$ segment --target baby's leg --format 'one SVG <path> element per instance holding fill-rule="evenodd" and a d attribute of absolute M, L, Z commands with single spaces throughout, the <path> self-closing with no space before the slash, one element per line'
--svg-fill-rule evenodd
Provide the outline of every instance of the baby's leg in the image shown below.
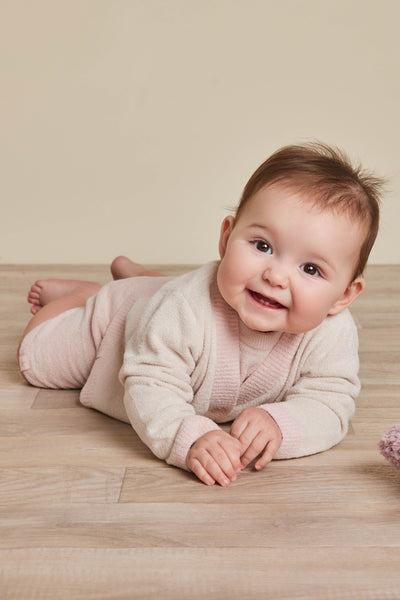
<path fill-rule="evenodd" d="M 106 326 L 109 317 L 106 300 L 104 310 L 98 310 L 98 315 L 94 315 L 97 304 L 97 300 L 102 288 L 99 284 L 81 282 L 76 286 L 77 282 L 65 281 L 61 283 L 56 279 L 56 287 L 53 280 L 42 280 L 39 285 L 43 293 L 42 301 L 47 303 L 34 314 L 24 332 L 18 350 L 18 358 L 21 372 L 26 380 L 37 387 L 54 388 L 81 388 L 86 382 L 91 370 L 101 338 L 101 332 Z M 62 287 L 64 295 L 59 294 Z"/>
<path fill-rule="evenodd" d="M 152 296 L 162 283 L 159 278 L 130 278 L 124 280 L 111 282 L 102 287 L 94 296 L 94 286 L 80 283 L 80 287 L 74 287 L 65 295 L 51 301 L 39 310 L 32 318 L 24 334 L 18 353 L 20 369 L 26 380 L 34 386 L 48 388 L 82 388 L 87 382 L 100 351 L 106 336 L 108 341 L 106 345 L 113 368 L 103 360 L 102 364 L 112 371 L 110 377 L 118 379 L 119 364 L 113 371 L 115 363 L 122 360 L 125 318 L 135 300 Z"/>
<path fill-rule="evenodd" d="M 73 308 L 84 307 L 88 299 L 96 294 L 101 289 L 102 285 L 92 282 L 85 282 L 72 280 L 68 280 L 46 279 L 48 280 L 38 280 L 32 287 L 28 296 L 28 301 L 32 302 L 34 297 L 36 303 L 32 306 L 31 311 L 34 315 L 29 322 L 23 334 L 22 339 L 33 329 L 45 321 L 53 318 L 64 312 Z"/>
<path fill-rule="evenodd" d="M 60 298 L 66 296 L 77 288 L 82 288 L 91 291 L 90 295 L 95 295 L 102 286 L 96 282 L 66 279 L 45 279 L 36 281 L 31 287 L 28 294 L 27 300 L 32 305 L 30 310 L 33 315 L 37 313 L 45 306 L 51 302 Z M 164 276 L 162 273 L 146 269 L 143 265 L 132 261 L 127 257 L 123 256 L 119 256 L 113 260 L 111 267 L 111 272 L 114 280 L 140 276 Z"/>
<path fill-rule="evenodd" d="M 142 265 L 138 263 L 132 262 L 128 257 L 124 256 L 117 256 L 113 261 L 111 265 L 111 272 L 114 280 L 124 279 L 127 278 L 141 276 L 165 276 L 161 273 L 156 271 L 152 271 L 147 269 Z"/>

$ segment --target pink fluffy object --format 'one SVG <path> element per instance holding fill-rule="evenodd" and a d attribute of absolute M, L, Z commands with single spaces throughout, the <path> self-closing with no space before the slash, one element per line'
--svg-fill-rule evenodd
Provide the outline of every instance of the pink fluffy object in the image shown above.
<path fill-rule="evenodd" d="M 386 434 L 383 435 L 379 443 L 379 448 L 383 456 L 391 463 L 396 467 L 400 469 L 400 424 L 396 424 L 389 429 Z"/>

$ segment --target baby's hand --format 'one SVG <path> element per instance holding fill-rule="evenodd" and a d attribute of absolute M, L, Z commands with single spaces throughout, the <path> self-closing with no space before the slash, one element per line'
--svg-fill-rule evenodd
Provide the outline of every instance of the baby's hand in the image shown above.
<path fill-rule="evenodd" d="M 212 485 L 216 482 L 223 486 L 227 486 L 232 482 L 236 480 L 237 474 L 241 469 L 240 455 L 241 451 L 241 446 L 240 442 L 227 433 L 221 430 L 215 430 L 207 433 L 200 437 L 191 447 L 188 453 L 186 461 L 187 467 L 194 472 L 197 477 L 207 485 Z"/>
<path fill-rule="evenodd" d="M 261 454 L 261 456 L 255 464 L 255 469 L 260 470 L 271 461 L 278 450 L 282 442 L 282 433 L 276 421 L 271 417 L 267 411 L 257 407 L 251 407 L 243 410 L 233 423 L 230 430 L 231 436 L 239 440 L 241 444 L 241 464 L 244 469 L 252 460 Z"/>

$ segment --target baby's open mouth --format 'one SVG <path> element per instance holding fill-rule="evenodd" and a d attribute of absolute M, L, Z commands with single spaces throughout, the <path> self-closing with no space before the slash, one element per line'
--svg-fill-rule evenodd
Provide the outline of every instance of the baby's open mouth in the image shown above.
<path fill-rule="evenodd" d="M 269 308 L 278 309 L 282 309 L 287 308 L 281 304 L 273 299 L 263 295 L 257 292 L 249 290 L 249 292 L 251 296 L 257 303 L 267 307 Z"/>

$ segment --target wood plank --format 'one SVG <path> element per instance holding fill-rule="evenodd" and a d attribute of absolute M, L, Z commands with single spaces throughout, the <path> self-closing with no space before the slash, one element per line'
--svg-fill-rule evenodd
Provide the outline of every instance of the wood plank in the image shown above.
<path fill-rule="evenodd" d="M 326 465 L 319 469 L 312 462 L 308 466 L 308 457 L 287 461 L 274 461 L 261 472 L 256 472 L 249 468 L 241 472 L 236 482 L 227 488 L 221 488 L 216 486 L 208 487 L 201 484 L 189 473 L 177 470 L 172 476 L 167 469 L 154 469 L 141 474 L 139 468 L 127 468 L 119 502 L 145 502 L 154 497 L 160 502 L 199 502 L 214 504 L 226 502 L 228 497 L 231 504 L 246 503 L 250 504 L 266 502 L 268 505 L 285 502 L 294 497 L 299 503 L 374 502 L 398 502 L 400 495 L 400 472 L 388 463 L 376 450 L 375 462 L 359 464 L 356 457 L 352 463 L 341 464 L 339 469 L 336 464 Z"/>
<path fill-rule="evenodd" d="M 242 600 L 246 598 L 254 600 L 398 600 L 400 585 L 399 570 L 400 550 L 392 548 L 366 548 L 362 554 L 355 548 L 321 548 L 304 550 L 300 547 L 288 550 L 284 548 L 246 549 L 222 548 L 218 549 L 200 548 L 78 549 L 25 549 L 0 551 L 0 585 L 6 598 L 22 600 L 63 600 L 67 598 L 77 600 L 117 600 L 128 599 L 153 600 L 158 597 L 164 600 L 190 599 L 225 600 Z"/>
<path fill-rule="evenodd" d="M 380 407 L 382 406 L 388 409 L 399 407 L 399 389 L 398 385 L 385 382 L 386 383 L 375 383 L 377 382 L 367 383 L 363 382 L 361 393 L 356 403 L 357 407 L 363 407 L 376 406 Z"/>
<path fill-rule="evenodd" d="M 17 468 L 0 468 L 0 496 L 2 505 L 19 503 L 42 502 L 44 507 L 49 503 L 64 501 L 75 502 L 101 502 L 114 503 L 118 501 L 125 470 L 123 468 L 81 467 L 75 465 L 71 467 L 66 466 Z M 45 515 L 48 508 L 44 508 Z"/>
<path fill-rule="evenodd" d="M 71 434 L 61 435 L 56 431 L 47 435 L 38 437 L 22 436 L 12 436 L 0 437 L 0 466 L 5 467 L 31 467 L 39 465 L 44 467 L 57 465 L 62 466 L 78 466 L 97 467 L 101 465 L 105 467 L 124 466 L 141 466 L 145 468 L 154 468 L 154 464 L 161 463 L 140 440 L 132 429 L 127 427 L 128 434 L 116 431 L 110 432 L 106 426 L 104 431 L 93 431 L 83 435 L 75 435 Z"/>
<path fill-rule="evenodd" d="M 16 409 L 22 409 L 27 410 L 31 408 L 39 392 L 40 391 L 36 388 L 26 386 L 26 388 L 20 388 L 20 389 L 12 387 L 4 389 L 0 389 L 0 411 L 8 409 L 11 410 L 16 411 Z M 0 427 L 1 429 L 1 422 Z"/>
<path fill-rule="evenodd" d="M 359 375 L 363 385 L 376 383 L 395 385 L 400 385 L 400 352 L 384 352 L 382 351 L 378 353 L 363 353 L 361 357 L 362 361 L 360 367 Z"/>
<path fill-rule="evenodd" d="M 38 389 L 32 408 L 35 409 L 60 409 L 73 408 L 82 409 L 82 406 L 79 400 L 80 390 L 62 390 L 42 389 Z"/>
<path fill-rule="evenodd" d="M 25 412 L 22 419 L 16 421 L 14 410 L 10 410 L 5 409 L 1 411 L 1 436 L 7 436 L 28 435 L 32 437 L 52 434 L 56 431 L 60 435 L 71 433 L 71 435 L 86 434 L 92 431 L 107 431 L 112 434 L 114 432 L 130 435 L 132 430 L 131 426 L 127 424 L 109 417 L 97 411 L 80 406 L 75 407 L 54 409 L 40 409 L 32 407 L 32 409 Z"/>
<path fill-rule="evenodd" d="M 37 437 L 20 437 L 8 436 L 0 439 L 0 466 L 5 467 L 31 467 L 39 465 L 44 467 L 57 465 L 62 466 L 98 466 L 111 467 L 123 465 L 127 467 L 149 469 L 154 470 L 159 465 L 175 474 L 175 469 L 161 463 L 141 441 L 134 432 L 130 435 L 111 433 L 106 431 L 102 432 L 91 432 L 84 436 L 62 435 L 56 434 Z M 357 465 L 372 464 L 379 460 L 379 453 L 377 445 L 381 433 L 386 432 L 386 423 L 375 428 L 377 430 L 363 439 L 358 435 L 353 441 L 349 435 L 341 444 L 327 452 L 320 453 L 300 460 L 307 460 L 307 465 L 314 465 L 315 467 L 353 465 L 355 461 L 354 452 L 355 447 L 357 452 Z M 280 463 L 284 469 L 286 461 Z M 392 423 L 387 422 L 387 430 Z"/>
<path fill-rule="evenodd" d="M 351 547 L 355 548 L 384 547 L 400 548 L 400 510 L 397 502 L 365 503 L 354 502 L 308 503 L 294 502 L 272 503 L 253 503 L 250 511 L 248 504 L 166 503 L 153 502 L 150 495 L 145 503 L 120 504 L 111 510 L 108 504 L 71 502 L 59 504 L 50 503 L 45 512 L 41 503 L 27 506 L 15 504 L 2 508 L 0 516 L 0 548 L 41 547 L 77 547 L 86 548 L 103 547 L 105 542 L 111 548 L 148 547 L 192 547 L 211 548 L 220 547 L 221 539 L 225 548 L 241 548 L 298 547 L 300 539 L 302 547 Z"/>

